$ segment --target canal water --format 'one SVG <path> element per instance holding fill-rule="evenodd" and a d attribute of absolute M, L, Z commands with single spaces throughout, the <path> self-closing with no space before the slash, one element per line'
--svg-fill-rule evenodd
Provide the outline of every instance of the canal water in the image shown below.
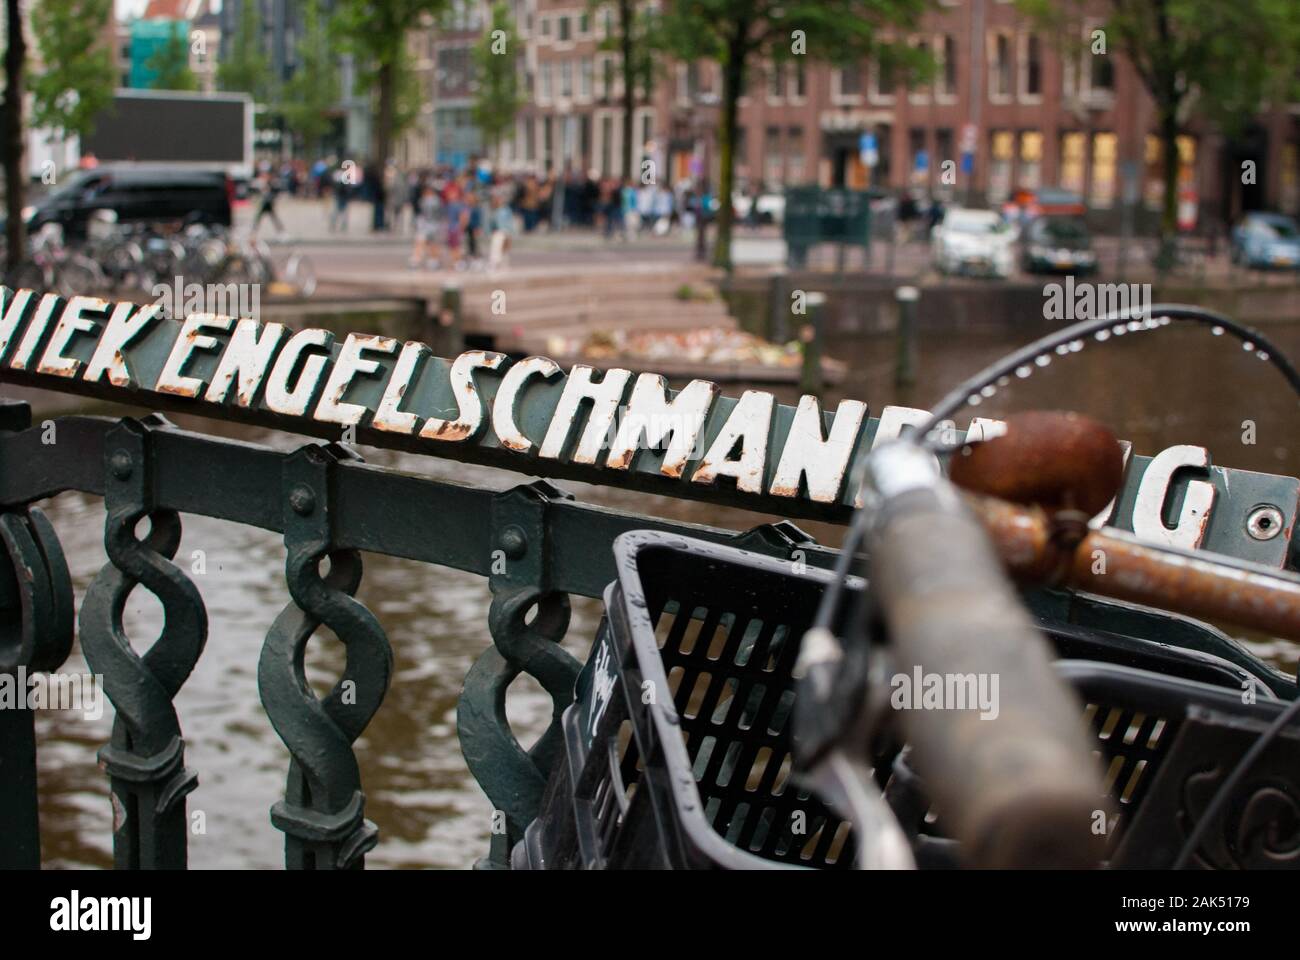
<path fill-rule="evenodd" d="M 380 828 L 380 845 L 367 859 L 373 867 L 466 868 L 487 851 L 492 811 L 461 761 L 455 729 L 456 703 L 464 674 L 490 641 L 486 626 L 489 594 L 481 577 L 368 554 L 360 597 L 385 625 L 395 654 L 395 671 L 388 697 L 356 747 L 367 795 L 367 814 Z M 289 756 L 266 720 L 256 689 L 256 664 L 264 633 L 288 599 L 282 580 L 283 547 L 276 535 L 200 517 L 185 517 L 181 562 L 203 550 L 206 571 L 193 575 L 207 602 L 210 625 L 207 649 L 176 701 L 187 743 L 187 762 L 201 777 L 188 809 L 204 811 L 205 832 L 191 836 L 190 861 L 194 867 L 282 867 L 283 836 L 271 826 L 268 809 L 282 794 Z M 1073 409 L 1099 417 L 1146 454 L 1179 442 L 1206 445 L 1219 465 L 1300 475 L 1300 407 L 1277 372 L 1229 338 L 1174 326 L 1089 346 L 1012 384 L 973 412 L 993 417 L 1024 409 Z M 50 868 L 111 866 L 111 814 L 106 779 L 95 765 L 95 752 L 109 736 L 112 710 L 95 722 L 71 713 L 44 712 L 38 716 L 43 859 Z M 965 376 L 1033 337 L 1025 332 L 922 334 L 918 385 L 905 393 L 892 388 L 893 341 L 886 337 L 834 341 L 826 352 L 850 365 L 851 375 L 828 397 L 865 399 L 875 413 L 887 402 L 925 407 Z M 101 501 L 68 493 L 46 504 L 71 563 L 78 605 L 91 578 L 103 563 Z M 570 484 L 577 497 L 619 508 L 741 529 L 767 519 L 706 505 Z M 513 474 L 362 447 L 366 460 L 405 471 L 504 488 L 525 479 Z M 508 714 L 525 745 L 537 737 L 550 717 L 549 699 L 523 677 L 512 687 Z M 161 623 L 161 610 L 148 592 L 137 588 L 127 605 L 126 628 L 139 650 L 152 641 Z M 310 644 L 307 668 L 318 690 L 327 689 L 342 666 L 342 645 L 327 636 Z M 292 449 L 302 438 L 196 419 L 175 419 L 185 427 Z M 600 617 L 599 602 L 575 597 L 568 649 L 584 658 Z M 1286 669 L 1294 669 L 1300 649 L 1290 643 L 1255 639 L 1251 649 Z M 1287 353 L 1300 357 L 1300 315 L 1266 328 Z M 806 528 L 824 542 L 837 542 L 838 530 L 809 523 Z M 64 670 L 85 670 L 78 650 Z M 1245 443 L 1245 421 L 1253 421 L 1255 443 Z M 796 391 L 777 389 L 788 403 Z"/>

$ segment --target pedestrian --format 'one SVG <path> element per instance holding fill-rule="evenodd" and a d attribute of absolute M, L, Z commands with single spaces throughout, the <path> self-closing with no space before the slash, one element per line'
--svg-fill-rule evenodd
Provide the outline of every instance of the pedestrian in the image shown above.
<path fill-rule="evenodd" d="M 415 240 L 409 265 L 414 269 L 427 267 L 430 253 L 432 252 L 436 268 L 441 262 L 441 245 L 445 231 L 445 209 L 431 180 L 427 180 L 422 184 L 414 225 Z"/>
<path fill-rule="evenodd" d="M 372 206 L 372 232 L 382 232 L 386 231 L 385 206 L 386 196 L 384 184 L 384 172 L 377 165 L 371 164 L 366 167 L 363 172 L 363 189 L 368 192 L 368 198 Z"/>
<path fill-rule="evenodd" d="M 275 176 L 268 170 L 261 176 L 259 187 L 261 196 L 258 211 L 253 222 L 253 233 L 256 234 L 264 217 L 270 216 L 278 235 L 283 235 L 285 231 L 283 224 L 275 210 L 274 206 L 279 186 Z"/>
<path fill-rule="evenodd" d="M 666 236 L 671 231 L 674 212 L 674 198 L 672 192 L 665 187 L 661 185 L 655 189 L 652 200 L 652 207 L 654 222 L 654 233 L 659 236 Z"/>
<path fill-rule="evenodd" d="M 624 177 L 620 191 L 620 204 L 621 218 L 624 229 L 622 239 L 630 241 L 640 229 L 639 195 L 629 179 Z"/>
<path fill-rule="evenodd" d="M 395 162 L 390 160 L 385 169 L 384 187 L 386 211 L 385 215 L 388 228 L 393 232 L 399 235 L 402 231 L 402 211 L 406 202 L 405 178 Z"/>
<path fill-rule="evenodd" d="M 515 226 L 513 213 L 500 191 L 492 194 L 492 210 L 490 224 L 491 235 L 488 268 L 490 272 L 506 268 L 509 264 L 509 253 Z"/>
<path fill-rule="evenodd" d="M 458 181 L 454 180 L 447 187 L 444 199 L 446 214 L 446 235 L 445 240 L 449 262 L 454 269 L 459 270 L 464 269 L 465 265 L 461 252 L 465 229 L 468 221 L 468 211 L 463 191 Z"/>
<path fill-rule="evenodd" d="M 331 178 L 333 205 L 329 224 L 330 232 L 347 232 L 348 226 L 348 204 L 351 198 L 351 186 L 348 166 L 344 165 L 334 172 Z"/>

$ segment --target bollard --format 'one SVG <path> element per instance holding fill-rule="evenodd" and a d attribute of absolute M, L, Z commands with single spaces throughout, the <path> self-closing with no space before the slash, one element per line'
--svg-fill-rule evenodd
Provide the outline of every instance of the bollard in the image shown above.
<path fill-rule="evenodd" d="M 434 328 L 431 337 L 431 347 L 436 351 L 445 349 L 454 352 L 464 348 L 461 336 L 462 294 L 459 284 L 451 283 L 443 288 L 439 307 L 432 318 Z"/>
<path fill-rule="evenodd" d="M 821 398 L 824 390 L 823 372 L 821 363 L 822 347 L 822 311 L 826 298 L 823 292 L 808 292 L 806 296 L 806 304 L 808 308 L 808 318 L 800 333 L 800 338 L 802 345 L 802 365 L 800 379 L 800 388 L 803 393 Z"/>
<path fill-rule="evenodd" d="M 917 287 L 908 285 L 897 288 L 895 296 L 898 306 L 898 316 L 896 328 L 896 346 L 895 387 L 909 387 L 915 384 L 916 350 L 916 304 L 919 298 L 919 291 Z"/>

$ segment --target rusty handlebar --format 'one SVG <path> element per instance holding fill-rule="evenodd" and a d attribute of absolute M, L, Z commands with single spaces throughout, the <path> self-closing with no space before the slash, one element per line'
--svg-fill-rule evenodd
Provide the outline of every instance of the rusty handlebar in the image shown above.
<path fill-rule="evenodd" d="M 1199 552 L 1148 544 L 1121 530 L 1093 529 L 1088 520 L 1105 509 L 1123 482 L 1123 456 L 1116 438 L 1105 426 L 1075 413 L 1031 412 L 1008 417 L 1004 434 L 965 448 L 953 457 L 949 472 L 989 534 L 1009 574 L 1022 583 L 1066 587 L 1201 618 L 1223 621 L 1300 641 L 1300 578 L 1277 570 Z"/>
<path fill-rule="evenodd" d="M 895 677 L 915 673 L 963 682 L 988 680 L 995 706 L 981 713 L 956 703 L 902 705 L 898 715 L 918 769 L 947 831 L 962 843 L 967 864 L 984 867 L 1097 865 L 1101 852 L 1091 826 L 1105 805 L 1099 771 L 1084 731 L 1082 705 L 1053 669 L 1047 641 L 1033 623 L 1002 567 L 990 538 L 956 489 L 939 475 L 934 455 L 904 440 L 878 448 L 868 462 L 866 492 L 871 519 L 867 539 L 872 597 L 887 627 Z"/>

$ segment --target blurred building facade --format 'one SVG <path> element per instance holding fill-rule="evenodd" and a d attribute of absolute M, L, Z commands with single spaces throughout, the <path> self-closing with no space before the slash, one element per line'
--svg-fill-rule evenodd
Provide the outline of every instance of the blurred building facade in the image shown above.
<path fill-rule="evenodd" d="M 740 108 L 737 169 L 740 190 L 773 189 L 801 183 L 913 191 L 982 204 L 999 204 L 1017 188 L 1059 187 L 1080 194 L 1101 219 L 1118 212 L 1126 195 L 1141 212 L 1159 209 L 1161 157 L 1152 102 L 1131 64 L 1119 52 L 1081 56 L 1104 14 L 1078 22 L 1078 38 L 1046 37 L 1008 0 L 939 0 L 917 31 L 893 40 L 929 48 L 938 66 L 932 81 L 911 88 L 870 61 L 841 66 L 799 58 L 750 70 Z M 617 33 L 611 4 L 592 8 L 583 0 L 512 0 L 516 28 L 522 40 L 521 77 L 528 99 L 496 160 L 507 168 L 546 171 L 570 168 L 617 176 L 622 172 L 622 83 L 619 56 L 608 39 Z M 1241 210 L 1267 207 L 1300 213 L 1300 108 L 1260 115 L 1231 143 L 1192 116 L 1179 147 L 1184 169 L 1179 199 L 1184 212 L 1231 221 Z M 718 64 L 657 61 L 651 88 L 637 91 L 633 122 L 634 168 L 649 160 L 670 179 L 715 180 L 721 78 Z M 460 131 L 435 125 L 429 133 L 435 158 L 457 155 L 448 145 Z M 466 100 L 462 94 L 438 100 L 435 89 L 434 113 Z M 1244 161 L 1255 162 L 1256 183 L 1241 183 Z M 491 5 L 482 1 L 480 17 L 486 23 Z"/>

